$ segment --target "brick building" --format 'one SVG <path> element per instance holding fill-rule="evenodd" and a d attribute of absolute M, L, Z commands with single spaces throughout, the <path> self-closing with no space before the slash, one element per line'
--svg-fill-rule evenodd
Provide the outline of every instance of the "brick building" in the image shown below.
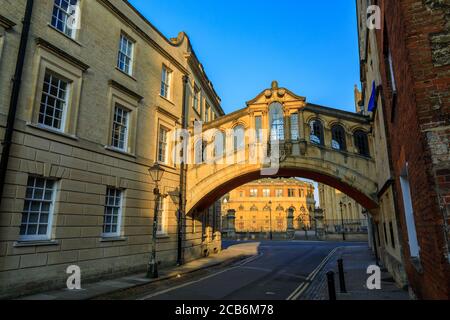
<path fill-rule="evenodd" d="M 430 0 L 371 1 L 381 8 L 381 29 L 376 30 L 381 79 L 380 91 L 386 120 L 396 198 L 396 209 L 400 212 L 399 218 L 403 248 L 404 264 L 412 291 L 418 298 L 433 299 L 450 299 L 449 233 L 450 191 L 450 154 L 449 149 L 450 123 L 449 119 L 450 97 L 450 5 L 448 1 Z"/>

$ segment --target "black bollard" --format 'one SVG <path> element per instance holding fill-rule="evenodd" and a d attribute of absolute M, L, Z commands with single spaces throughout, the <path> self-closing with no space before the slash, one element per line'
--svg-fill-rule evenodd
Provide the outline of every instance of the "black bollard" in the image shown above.
<path fill-rule="evenodd" d="M 344 270 L 343 263 L 343 259 L 338 259 L 339 280 L 340 286 L 340 292 L 343 293 L 347 293 L 346 289 L 345 280 Z"/>
<path fill-rule="evenodd" d="M 334 275 L 336 274 L 332 271 L 330 271 L 326 274 L 327 276 L 328 284 L 329 300 L 331 301 L 335 301 L 336 299 L 336 293 Z"/>

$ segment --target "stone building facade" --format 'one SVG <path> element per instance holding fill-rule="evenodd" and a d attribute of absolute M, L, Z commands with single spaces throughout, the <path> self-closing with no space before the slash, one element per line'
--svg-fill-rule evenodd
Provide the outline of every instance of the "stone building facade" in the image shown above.
<path fill-rule="evenodd" d="M 346 231 L 354 233 L 361 232 L 366 232 L 368 227 L 367 220 L 367 214 L 362 206 L 350 197 L 338 190 L 326 185 L 319 183 L 318 187 L 320 208 L 323 210 L 324 220 L 324 228 L 327 233 L 338 233 L 342 232 L 343 224 Z M 342 205 L 342 212 L 341 209 L 341 203 Z"/>
<path fill-rule="evenodd" d="M 235 232 L 240 233 L 266 233 L 270 231 L 281 233 L 287 232 L 288 226 L 288 213 L 289 209 L 293 210 L 293 227 L 298 230 L 305 228 L 310 228 L 312 220 L 314 216 L 315 203 L 314 196 L 314 185 L 294 178 L 289 179 L 262 179 L 244 185 L 232 191 L 222 199 L 222 207 L 223 225 L 227 224 L 229 210 L 233 210 L 235 217 Z"/>
<path fill-rule="evenodd" d="M 27 46 L 13 135 L 0 210 L 0 298 L 65 285 L 68 265 L 78 265 L 82 272 L 82 282 L 146 269 L 151 249 L 155 185 L 147 170 L 157 161 L 165 170 L 159 189 L 168 196 L 160 204 L 157 259 L 164 266 L 197 258 L 209 250 L 220 251 L 220 236 L 214 223 L 220 219 L 220 206 L 215 206 L 194 216 L 183 216 L 183 178 L 185 169 L 174 163 L 171 154 L 170 134 L 175 129 L 189 126 L 196 120 L 207 122 L 224 114 L 217 94 L 193 51 L 188 37 L 182 32 L 176 39 L 168 39 L 125 0 L 83 0 L 69 2 L 79 5 L 79 30 L 66 24 L 69 1 L 34 1 L 29 36 L 24 40 Z M 0 134 L 3 139 L 7 125 L 12 86 L 23 29 L 22 21 L 28 0 L 0 0 Z"/>
<path fill-rule="evenodd" d="M 426 299 L 450 299 L 449 219 L 450 201 L 449 172 L 450 164 L 449 139 L 450 75 L 449 32 L 450 7 L 448 1 L 420 0 L 410 0 L 392 1 L 369 1 L 380 8 L 380 29 L 372 31 L 371 41 L 365 41 L 365 47 L 372 43 L 371 49 L 375 51 L 377 59 L 364 61 L 362 68 L 370 68 L 372 65 L 379 70 L 379 79 L 375 78 L 380 102 L 377 110 L 383 113 L 387 142 L 389 164 L 391 177 L 391 192 L 387 187 L 381 190 L 395 202 L 387 201 L 387 206 L 398 212 L 397 218 L 401 248 L 401 256 L 412 292 L 416 297 Z M 389 253 L 399 261 L 398 247 Z M 366 13 L 362 10 L 359 15 L 366 18 Z M 360 17 L 360 22 L 364 27 L 365 19 Z"/>
<path fill-rule="evenodd" d="M 370 240 L 373 245 L 374 252 L 382 265 L 387 268 L 400 287 L 407 287 L 407 279 L 403 265 L 402 250 L 402 244 L 399 234 L 399 219 L 396 207 L 396 195 L 394 189 L 394 177 L 391 167 L 391 152 L 388 147 L 389 141 L 386 130 L 388 118 L 385 112 L 381 93 L 382 83 L 375 30 L 370 30 L 366 23 L 367 17 L 368 1 L 357 1 L 360 66 L 362 91 L 355 95 L 356 111 L 370 116 L 372 120 L 374 143 L 374 157 L 376 161 L 376 167 L 379 189 L 378 194 L 380 205 L 378 213 L 370 217 L 371 227 L 371 235 Z"/>

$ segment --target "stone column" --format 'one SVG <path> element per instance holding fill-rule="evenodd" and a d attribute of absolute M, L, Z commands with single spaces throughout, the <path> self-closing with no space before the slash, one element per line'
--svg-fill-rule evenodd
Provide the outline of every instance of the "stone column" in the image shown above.
<path fill-rule="evenodd" d="M 288 210 L 287 217 L 287 237 L 290 238 L 294 237 L 295 233 L 294 222 L 294 210 L 293 208 L 289 208 Z"/>
<path fill-rule="evenodd" d="M 324 235 L 324 214 L 324 210 L 319 208 L 315 208 L 317 209 L 314 209 L 314 217 L 316 222 L 315 227 L 316 236 L 318 239 L 322 239 Z"/>
<path fill-rule="evenodd" d="M 232 209 L 229 209 L 227 215 L 227 225 L 228 223 L 227 230 L 227 236 L 231 238 L 235 237 L 236 235 L 235 223 L 236 215 L 236 210 Z"/>
<path fill-rule="evenodd" d="M 300 153 L 301 155 L 305 155 L 307 150 L 307 141 L 308 141 L 306 137 L 307 133 L 306 127 L 307 125 L 305 122 L 304 112 L 305 111 L 301 110 L 299 112 L 299 133 L 300 141 L 299 145 L 300 149 Z"/>

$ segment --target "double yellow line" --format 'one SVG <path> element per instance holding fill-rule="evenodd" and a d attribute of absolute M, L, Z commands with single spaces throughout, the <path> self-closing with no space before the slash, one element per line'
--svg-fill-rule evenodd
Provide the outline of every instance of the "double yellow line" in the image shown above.
<path fill-rule="evenodd" d="M 290 296 L 288 296 L 286 300 L 297 300 L 309 286 L 314 279 L 317 275 L 323 268 L 328 262 L 338 249 L 345 248 L 343 247 L 336 247 L 336 248 L 332 250 L 316 268 L 313 272 L 311 272 L 304 282 L 303 282 L 292 292 Z"/>

